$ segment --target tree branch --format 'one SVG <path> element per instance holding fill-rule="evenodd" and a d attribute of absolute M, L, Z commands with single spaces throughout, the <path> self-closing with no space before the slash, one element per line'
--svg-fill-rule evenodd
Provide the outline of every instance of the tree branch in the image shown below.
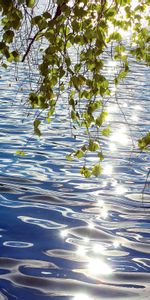
<path fill-rule="evenodd" d="M 24 62 L 31 48 L 31 47 L 35 40 L 38 35 L 42 30 L 40 29 L 34 36 L 31 40 L 31 42 L 30 42 L 24 55 L 23 54 L 22 62 Z"/>
<path fill-rule="evenodd" d="M 31 42 L 30 42 L 24 55 L 23 54 L 22 62 L 24 62 L 27 56 L 30 51 L 31 47 L 33 44 L 35 40 L 38 35 L 42 30 L 41 28 L 34 36 L 31 40 Z M 53 21 L 57 19 L 61 14 L 62 12 L 62 8 L 65 4 L 64 2 L 62 5 L 58 5 L 58 7 L 57 7 L 55 15 L 51 21 Z"/>

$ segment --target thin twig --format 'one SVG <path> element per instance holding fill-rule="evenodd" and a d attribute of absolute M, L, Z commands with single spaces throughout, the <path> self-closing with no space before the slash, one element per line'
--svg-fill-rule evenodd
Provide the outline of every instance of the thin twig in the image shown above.
<path fill-rule="evenodd" d="M 28 46 L 26 51 L 22 59 L 22 62 L 24 62 L 27 56 L 30 51 L 31 47 L 39 33 L 43 30 L 41 28 L 34 36 L 31 40 L 31 41 Z"/>

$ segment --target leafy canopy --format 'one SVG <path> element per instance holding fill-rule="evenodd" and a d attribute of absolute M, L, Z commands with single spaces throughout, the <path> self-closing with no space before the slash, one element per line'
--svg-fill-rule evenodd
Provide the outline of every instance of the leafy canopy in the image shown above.
<path fill-rule="evenodd" d="M 150 37 L 149 33 L 150 19 L 149 13 L 150 1 L 146 0 L 141 1 L 121 0 L 108 1 L 104 0 L 80 0 L 76 1 L 70 0 L 41 1 L 41 6 L 39 10 L 39 1 L 33 0 L 0 0 L 1 24 L 0 57 L 2 66 L 6 69 L 8 64 L 12 62 L 29 63 L 35 52 L 39 52 L 40 57 L 37 61 L 39 79 L 37 88 L 33 91 L 29 92 L 29 102 L 32 108 L 41 111 L 45 110 L 45 118 L 49 123 L 55 111 L 57 102 L 62 98 L 64 93 L 67 93 L 67 102 L 72 129 L 78 132 L 79 128 L 88 136 L 86 142 L 73 153 L 66 157 L 71 160 L 75 157 L 81 159 L 86 156 L 88 152 L 94 152 L 98 159 L 98 163 L 90 168 L 86 166 L 86 159 L 80 173 L 87 177 L 92 175 L 99 176 L 102 171 L 102 167 L 101 163 L 104 158 L 101 137 L 103 136 L 107 137 L 110 133 L 110 128 L 106 122 L 108 115 L 105 105 L 105 99 L 111 95 L 111 88 L 112 82 L 116 88 L 122 78 L 126 77 L 130 69 L 130 56 L 135 57 L 137 61 L 143 61 L 150 66 Z M 109 79 L 104 72 L 105 62 L 110 55 L 111 60 L 117 62 L 117 73 L 113 78 Z M 149 133 L 138 142 L 141 149 L 149 148 L 150 143 Z M 40 135 L 40 127 L 41 121 L 40 114 L 36 117 L 33 124 L 35 134 Z"/>

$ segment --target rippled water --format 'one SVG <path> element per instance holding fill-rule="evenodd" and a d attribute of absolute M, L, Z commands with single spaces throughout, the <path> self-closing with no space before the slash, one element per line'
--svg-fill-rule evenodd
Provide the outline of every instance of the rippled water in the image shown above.
<path fill-rule="evenodd" d="M 150 76 L 149 69 L 141 65 L 133 64 L 133 68 L 126 82 L 123 83 L 117 92 L 117 99 L 112 97 L 108 105 L 113 132 L 107 142 L 104 138 L 103 144 L 105 148 L 106 158 L 104 162 L 104 175 L 100 178 L 85 179 L 79 175 L 80 162 L 67 162 L 64 156 L 83 140 L 82 134 L 75 141 L 71 136 L 70 125 L 66 117 L 65 104 L 61 103 L 58 112 L 51 125 L 43 125 L 43 135 L 40 140 L 33 135 L 32 122 L 33 111 L 27 118 L 28 108 L 18 100 L 22 97 L 18 91 L 19 83 L 14 80 L 13 72 L 6 71 L 1 74 L 0 89 L 0 139 L 1 143 L 0 152 L 0 236 L 1 246 L 0 269 L 0 299 L 38 300 L 51 299 L 83 300 L 110 299 L 150 299 L 150 200 L 148 183 L 145 189 L 145 195 L 142 201 L 141 194 L 149 167 L 149 153 L 137 153 L 134 149 L 131 152 L 132 144 L 140 135 L 149 130 L 149 109 Z M 25 148 L 26 154 L 24 158 L 16 156 L 16 150 Z M 23 96 L 27 95 L 24 78 Z M 22 69 L 22 77 L 26 78 L 26 70 Z M 119 132 L 115 135 L 115 128 L 119 128 Z M 89 162 L 93 160 L 93 157 L 88 157 Z"/>

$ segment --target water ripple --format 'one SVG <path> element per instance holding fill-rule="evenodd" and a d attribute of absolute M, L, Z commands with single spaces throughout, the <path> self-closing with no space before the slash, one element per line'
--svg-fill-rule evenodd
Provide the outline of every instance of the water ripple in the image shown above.
<path fill-rule="evenodd" d="M 108 124 L 111 124 L 112 132 L 110 138 L 104 138 L 102 141 L 106 158 L 103 163 L 104 173 L 100 178 L 86 179 L 79 175 L 80 165 L 78 159 L 72 162 L 66 161 L 65 156 L 85 139 L 85 134 L 81 131 L 76 140 L 70 137 L 70 126 L 64 97 L 57 110 L 56 116 L 52 120 L 52 124 L 42 124 L 43 135 L 40 139 L 33 135 L 33 129 L 32 122 L 35 112 L 16 100 L 16 92 L 19 87 L 19 82 L 14 81 L 13 72 L 8 70 L 3 73 L 0 85 L 0 140 L 1 144 L 0 155 L 0 240 L 1 246 L 0 269 L 0 299 L 23 299 L 40 300 L 44 299 L 85 300 L 114 299 L 123 300 L 128 299 L 132 300 L 150 299 L 150 261 L 149 257 L 150 249 L 150 188 L 148 179 L 142 198 L 142 193 L 149 168 L 149 153 L 139 153 L 131 148 L 136 140 L 149 130 L 149 89 L 150 75 L 148 69 L 141 64 L 137 67 L 133 61 L 132 71 L 117 92 L 119 107 L 113 94 L 107 104 L 110 116 Z M 27 96 L 27 70 L 20 66 L 20 77 L 24 84 L 23 98 Z M 15 154 L 18 149 L 25 150 L 25 157 L 20 157 Z M 87 163 L 96 161 L 94 155 L 88 155 Z M 128 120 L 128 124 L 121 113 L 119 105 Z M 22 95 L 18 93 L 17 97 L 21 99 Z"/>

